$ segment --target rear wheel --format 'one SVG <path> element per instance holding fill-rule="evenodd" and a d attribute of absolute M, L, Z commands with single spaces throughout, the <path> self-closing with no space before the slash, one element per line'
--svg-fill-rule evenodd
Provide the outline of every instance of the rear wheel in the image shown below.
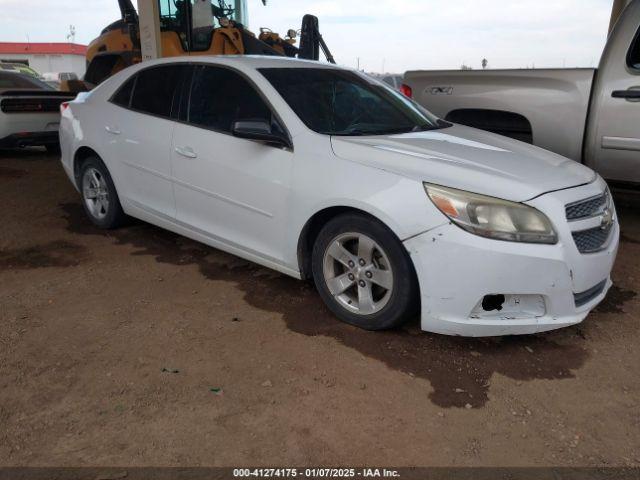
<path fill-rule="evenodd" d="M 335 315 L 345 322 L 370 330 L 386 329 L 398 326 L 417 314 L 419 301 L 417 280 L 409 257 L 403 245 L 387 227 L 372 218 L 357 214 L 346 214 L 335 218 L 326 224 L 318 236 L 313 249 L 312 268 L 315 283 L 322 298 Z"/>
<path fill-rule="evenodd" d="M 83 162 L 80 175 L 81 189 L 84 210 L 94 224 L 99 227 L 105 229 L 110 229 L 118 227 L 124 223 L 126 216 L 123 211 L 114 185 L 110 175 L 104 163 L 98 157 L 90 157 Z"/>

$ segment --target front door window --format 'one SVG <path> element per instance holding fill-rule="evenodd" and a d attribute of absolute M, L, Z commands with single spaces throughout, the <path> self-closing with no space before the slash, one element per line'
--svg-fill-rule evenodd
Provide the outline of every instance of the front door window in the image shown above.
<path fill-rule="evenodd" d="M 227 68 L 204 66 L 195 71 L 190 98 L 188 121 L 195 125 L 229 134 L 232 132 L 234 122 L 241 120 L 261 120 L 270 123 L 274 129 L 281 129 L 270 109 L 252 85 L 239 74 Z"/>

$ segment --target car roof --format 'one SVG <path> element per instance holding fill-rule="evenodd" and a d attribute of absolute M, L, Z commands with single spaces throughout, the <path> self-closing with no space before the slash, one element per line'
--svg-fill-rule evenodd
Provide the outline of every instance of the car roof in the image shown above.
<path fill-rule="evenodd" d="M 148 65 L 153 64 L 190 63 L 208 63 L 252 68 L 256 69 L 263 68 L 311 68 L 344 69 L 342 67 L 324 62 L 285 57 L 260 55 L 206 55 L 202 56 L 169 57 L 145 63 Z"/>
<path fill-rule="evenodd" d="M 21 70 L 36 71 L 28 65 L 22 63 L 16 62 L 0 62 L 0 67 L 4 70 Z"/>
<path fill-rule="evenodd" d="M 7 75 L 14 77 L 33 78 L 32 76 L 24 73 L 17 70 L 10 69 L 6 69 L 2 68 L 4 69 L 0 69 L 0 73 L 4 78 L 8 78 Z"/>
<path fill-rule="evenodd" d="M 11 79 L 16 77 L 24 80 L 24 81 L 30 85 L 25 85 L 14 87 L 1 87 L 0 92 L 3 92 L 11 90 L 42 90 L 46 89 L 40 84 L 45 82 L 43 82 L 31 75 L 25 74 L 18 71 L 7 70 L 5 69 L 0 69 L 0 79 Z"/>

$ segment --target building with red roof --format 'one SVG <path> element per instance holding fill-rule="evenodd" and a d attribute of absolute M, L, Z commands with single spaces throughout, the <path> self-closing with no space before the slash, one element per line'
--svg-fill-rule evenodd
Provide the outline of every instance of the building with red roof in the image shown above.
<path fill-rule="evenodd" d="M 52 43 L 30 42 L 0 42 L 0 62 L 15 62 L 27 64 L 32 68 L 42 74 L 53 72 L 72 72 L 77 74 L 80 79 L 84 75 L 86 68 L 85 55 L 88 48 L 84 45 L 73 43 Z"/>

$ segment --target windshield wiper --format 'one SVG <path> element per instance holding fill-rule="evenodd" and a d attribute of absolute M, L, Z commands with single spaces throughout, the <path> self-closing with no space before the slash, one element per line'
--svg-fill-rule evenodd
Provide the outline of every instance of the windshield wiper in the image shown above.
<path fill-rule="evenodd" d="M 366 130 L 358 128 L 345 130 L 338 132 L 331 132 L 332 135 L 344 136 L 348 136 L 387 135 L 392 134 L 407 133 L 413 131 L 409 126 L 405 128 L 388 129 L 370 130 Z"/>
<path fill-rule="evenodd" d="M 429 124 L 419 125 L 414 125 L 413 127 L 391 128 L 375 130 L 368 130 L 360 128 L 347 129 L 339 132 L 327 132 L 331 135 L 342 136 L 363 136 L 388 135 L 419 132 L 435 130 L 451 126 L 451 123 L 439 120 L 436 125 Z"/>
<path fill-rule="evenodd" d="M 418 132 L 436 130 L 449 127 L 452 125 L 449 123 L 444 121 L 438 120 L 438 123 L 435 125 L 417 125 L 410 131 L 413 132 Z"/>
<path fill-rule="evenodd" d="M 351 129 L 340 131 L 331 131 L 326 133 L 330 135 L 341 136 L 355 136 L 378 135 L 382 131 L 369 131 L 357 128 L 358 129 Z"/>

